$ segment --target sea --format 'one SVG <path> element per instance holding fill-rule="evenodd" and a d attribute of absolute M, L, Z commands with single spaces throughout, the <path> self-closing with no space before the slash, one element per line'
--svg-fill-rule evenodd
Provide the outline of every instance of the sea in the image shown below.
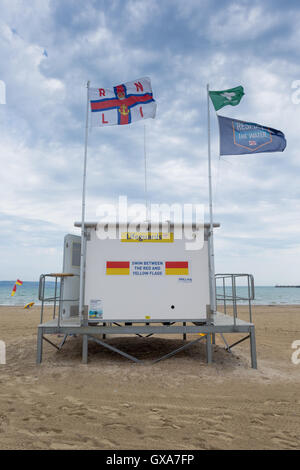
<path fill-rule="evenodd" d="M 28 282 L 24 281 L 22 286 L 17 286 L 17 290 L 15 296 L 12 297 L 11 294 L 15 281 L 0 281 L 0 305 L 13 306 L 24 306 L 30 302 L 34 302 L 36 306 L 41 304 L 41 302 L 38 298 L 38 292 L 39 282 Z M 255 298 L 252 303 L 258 305 L 279 305 L 300 304 L 300 288 L 292 287 L 256 286 L 255 289 Z M 45 288 L 45 297 L 49 298 L 54 296 L 54 282 L 47 282 Z M 244 286 L 237 286 L 237 295 L 240 297 L 247 297 L 248 289 Z M 217 294 L 222 294 L 222 289 L 217 288 Z M 246 304 L 248 301 L 240 301 L 239 304 Z M 230 296 L 231 291 L 228 287 L 227 292 Z"/>
<path fill-rule="evenodd" d="M 0 281 L 0 305 L 11 306 L 24 306 L 28 303 L 33 302 L 37 305 L 41 305 L 41 301 L 39 299 L 39 282 L 23 281 L 22 285 L 17 287 L 15 295 L 11 297 L 11 294 L 15 281 Z M 45 298 L 49 298 L 54 297 L 55 289 L 55 282 L 46 282 L 45 287 Z M 59 282 L 57 285 L 57 295 L 59 295 Z"/>

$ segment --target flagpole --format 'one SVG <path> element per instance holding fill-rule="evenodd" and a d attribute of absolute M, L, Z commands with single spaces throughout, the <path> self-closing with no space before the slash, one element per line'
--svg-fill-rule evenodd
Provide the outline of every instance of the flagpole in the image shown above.
<path fill-rule="evenodd" d="M 84 289 L 85 267 L 86 260 L 85 237 L 85 226 L 84 228 L 85 220 L 86 192 L 86 185 L 87 163 L 88 132 L 89 110 L 89 94 L 90 80 L 87 83 L 87 92 L 86 115 L 85 138 L 84 156 L 83 175 L 82 198 L 82 206 L 81 229 L 81 246 L 80 269 L 80 281 L 79 304 L 79 313 L 81 325 L 83 323 L 84 313 Z"/>
<path fill-rule="evenodd" d="M 144 170 L 145 176 L 144 180 L 145 188 L 145 194 L 146 212 L 146 221 L 150 220 L 149 219 L 148 199 L 147 177 L 147 168 L 146 149 L 146 126 L 144 123 Z"/>
<path fill-rule="evenodd" d="M 207 118 L 208 140 L 208 171 L 209 193 L 209 206 L 210 228 L 210 239 L 209 248 L 210 286 L 210 300 L 212 313 L 214 314 L 216 310 L 216 304 L 215 281 L 215 276 L 214 253 L 213 230 L 213 213 L 212 190 L 212 182 L 211 159 L 211 140 L 210 117 L 210 105 L 209 88 L 209 84 L 207 84 Z"/>

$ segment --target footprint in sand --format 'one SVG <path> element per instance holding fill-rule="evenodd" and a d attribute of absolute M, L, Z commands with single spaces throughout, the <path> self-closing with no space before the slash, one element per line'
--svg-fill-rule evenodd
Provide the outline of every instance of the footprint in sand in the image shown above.
<path fill-rule="evenodd" d="M 298 449 L 299 447 L 299 440 L 295 439 L 295 437 L 294 436 L 290 436 L 290 438 L 288 434 L 281 434 L 279 433 L 271 437 L 272 442 L 276 445 L 277 448 L 284 449 Z"/>
<path fill-rule="evenodd" d="M 53 450 L 70 450 L 74 449 L 75 451 L 78 447 L 78 444 L 74 443 L 75 444 L 71 444 L 59 442 L 54 442 L 50 444 L 49 448 Z"/>
<path fill-rule="evenodd" d="M 31 438 L 35 437 L 35 433 L 27 430 L 28 429 L 24 429 L 20 428 L 21 429 L 16 430 L 16 433 L 21 434 L 27 436 L 29 436 Z"/>
<path fill-rule="evenodd" d="M 96 408 L 93 406 L 89 406 L 78 399 L 74 397 L 70 396 L 66 396 L 65 399 L 74 406 L 72 407 L 64 406 L 60 408 L 62 409 L 66 409 L 73 410 L 69 413 L 71 413 L 80 408 L 80 414 L 89 412 L 89 413 L 96 414 L 104 415 L 106 414 L 113 418 L 116 418 L 122 416 L 122 413 L 117 411 L 116 409 L 108 406 L 101 406 L 100 409 Z"/>
<path fill-rule="evenodd" d="M 5 415 L 0 415 L 0 433 L 1 433 L 5 432 L 7 427 L 9 423 L 9 420 L 7 416 Z"/>
<path fill-rule="evenodd" d="M 208 433 L 211 436 L 216 439 L 220 439 L 228 443 L 232 441 L 234 438 L 234 436 L 230 433 L 222 431 L 214 430 L 209 430 Z"/>
<path fill-rule="evenodd" d="M 172 429 L 179 429 L 183 428 L 175 422 L 170 418 L 167 418 L 162 415 L 160 410 L 155 408 L 152 408 L 147 414 L 148 419 L 147 417 L 148 426 L 151 428 L 156 428 L 156 429 L 161 427 L 165 429 L 167 428 Z"/>
<path fill-rule="evenodd" d="M 36 432 L 40 435 L 38 436 L 55 436 L 63 433 L 64 432 L 60 429 L 52 428 L 40 427 L 38 428 L 37 428 L 35 432 Z"/>
<path fill-rule="evenodd" d="M 107 446 L 114 449 L 116 449 L 118 447 L 118 443 L 116 441 L 112 441 L 107 439 L 102 439 L 101 442 L 102 445 L 99 447 L 102 448 Z"/>
<path fill-rule="evenodd" d="M 265 428 L 266 426 L 265 420 L 263 416 L 264 415 L 257 415 L 250 419 L 250 422 L 251 428 Z"/>
<path fill-rule="evenodd" d="M 116 430 L 121 429 L 127 430 L 129 432 L 133 432 L 139 435 L 145 434 L 143 433 L 145 432 L 141 429 L 134 426 L 119 422 L 114 422 L 116 423 L 107 423 L 103 424 L 104 427 L 110 429 Z"/>

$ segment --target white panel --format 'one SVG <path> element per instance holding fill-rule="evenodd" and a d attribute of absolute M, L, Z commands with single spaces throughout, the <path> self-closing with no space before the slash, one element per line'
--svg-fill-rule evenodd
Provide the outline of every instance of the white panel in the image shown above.
<path fill-rule="evenodd" d="M 73 277 L 66 277 L 64 280 L 62 309 L 61 313 L 64 318 L 68 318 L 76 314 L 78 315 L 79 284 L 80 262 L 80 255 L 81 237 L 69 234 L 64 237 L 64 247 L 63 270 L 64 273 L 71 273 L 76 275 Z"/>
<path fill-rule="evenodd" d="M 149 319 L 153 320 L 190 319 L 200 320 L 206 318 L 206 306 L 209 302 L 209 286 L 208 253 L 207 241 L 204 242 L 204 246 L 201 250 L 189 251 L 185 250 L 185 240 L 175 240 L 171 243 L 130 243 L 119 240 L 99 240 L 94 229 L 91 229 L 91 239 L 87 243 L 86 277 L 85 290 L 85 304 L 90 306 L 90 301 L 101 301 L 103 312 L 103 320 L 116 320 L 124 321 Z M 162 262 L 162 275 L 134 275 L 133 262 L 141 262 Z M 106 261 L 130 261 L 130 275 L 106 275 Z M 189 273 L 185 275 L 165 275 L 165 261 L 189 261 Z"/>

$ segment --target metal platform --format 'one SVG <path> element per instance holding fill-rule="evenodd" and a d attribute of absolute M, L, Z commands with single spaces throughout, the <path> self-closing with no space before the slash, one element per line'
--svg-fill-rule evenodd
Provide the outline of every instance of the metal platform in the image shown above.
<path fill-rule="evenodd" d="M 38 326 L 37 359 L 39 365 L 42 361 L 43 343 L 44 339 L 57 349 L 61 349 L 68 335 L 82 335 L 83 339 L 82 346 L 82 362 L 87 364 L 88 358 L 88 345 L 89 341 L 93 341 L 135 362 L 143 362 L 138 359 L 124 352 L 104 341 L 107 335 L 129 335 L 129 334 L 148 337 L 157 334 L 177 335 L 181 333 L 186 340 L 186 334 L 200 334 L 201 336 L 187 343 L 168 354 L 156 359 L 153 363 L 167 358 L 181 351 L 202 340 L 206 340 L 206 353 L 207 363 L 212 363 L 212 345 L 216 334 L 220 334 L 224 342 L 226 350 L 230 352 L 233 347 L 246 339 L 250 339 L 250 346 L 251 364 L 252 368 L 257 368 L 255 333 L 254 324 L 234 317 L 217 312 L 211 319 L 210 323 L 199 322 L 189 323 L 186 319 L 181 321 L 172 322 L 152 321 L 148 323 L 128 322 L 121 324 L 117 320 L 102 324 L 81 326 L 79 318 L 74 318 L 60 321 L 57 317 Z M 246 336 L 229 346 L 224 336 L 227 333 L 245 333 Z M 64 338 L 60 346 L 57 346 L 44 336 L 53 334 L 63 334 Z"/>
<path fill-rule="evenodd" d="M 254 283 L 253 276 L 246 274 L 217 274 L 215 278 L 222 288 L 221 292 L 216 295 L 216 302 L 222 305 L 223 313 L 217 311 L 213 316 L 210 309 L 197 320 L 189 318 L 168 320 L 160 319 L 135 320 L 114 318 L 96 323 L 88 323 L 87 312 L 82 320 L 79 316 L 66 318 L 62 316 L 62 302 L 69 302 L 75 299 L 62 299 L 62 291 L 64 279 L 72 274 L 65 273 L 42 274 L 40 278 L 39 298 L 42 302 L 40 323 L 38 327 L 37 348 L 37 364 L 42 363 L 43 345 L 44 340 L 49 343 L 58 350 L 62 349 L 69 335 L 82 335 L 82 363 L 88 363 L 88 342 L 92 341 L 137 363 L 143 362 L 135 357 L 130 355 L 105 341 L 107 335 L 134 335 L 140 337 L 148 338 L 155 334 L 164 335 L 182 335 L 185 342 L 182 346 L 161 357 L 155 359 L 153 363 L 166 359 L 198 342 L 205 340 L 206 344 L 206 355 L 207 363 L 212 363 L 213 345 L 216 334 L 220 335 L 228 352 L 235 346 L 246 340 L 250 340 L 251 367 L 257 369 L 255 330 L 252 318 L 251 302 L 254 298 Z M 248 302 L 249 323 L 238 317 L 238 302 Z M 54 296 L 50 298 L 45 298 L 45 283 L 47 277 L 54 278 L 55 282 Z M 43 322 L 44 302 L 53 302 L 53 320 Z M 246 280 L 246 295 L 242 297 L 237 295 L 237 279 Z M 246 334 L 242 338 L 229 345 L 224 335 L 230 333 Z M 59 335 L 65 335 L 59 346 L 44 335 Z M 199 335 L 199 337 L 187 343 L 187 334 Z M 232 310 L 233 316 L 226 314 Z M 60 284 L 58 289 L 58 279 Z M 228 283 L 230 288 L 228 293 Z"/>

